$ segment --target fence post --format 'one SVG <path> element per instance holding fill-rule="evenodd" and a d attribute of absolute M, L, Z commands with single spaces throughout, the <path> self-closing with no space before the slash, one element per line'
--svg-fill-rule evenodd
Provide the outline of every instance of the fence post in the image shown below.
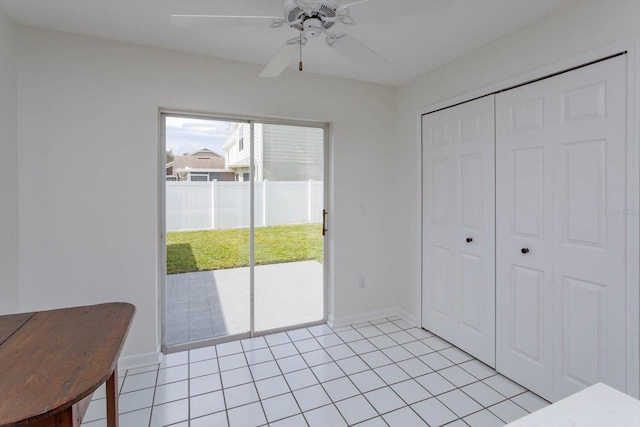
<path fill-rule="evenodd" d="M 217 190 L 218 180 L 214 179 L 211 183 L 211 227 L 214 231 L 217 226 L 217 208 L 216 204 L 217 200 Z"/>
<path fill-rule="evenodd" d="M 309 179 L 308 182 L 307 190 L 308 194 L 308 204 L 307 202 L 308 207 L 307 212 L 308 210 L 307 220 L 308 224 L 312 222 L 312 205 L 313 207 L 312 200 L 313 179 Z"/>
<path fill-rule="evenodd" d="M 263 180 L 263 226 L 267 226 L 269 225 L 268 216 L 268 193 L 269 181 L 270 180 L 267 179 Z"/>

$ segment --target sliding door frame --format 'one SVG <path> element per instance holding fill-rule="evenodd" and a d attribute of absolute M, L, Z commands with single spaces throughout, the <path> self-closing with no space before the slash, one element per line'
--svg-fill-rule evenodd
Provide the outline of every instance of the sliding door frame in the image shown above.
<path fill-rule="evenodd" d="M 254 210 L 255 176 L 255 139 L 254 130 L 255 124 L 266 124 L 318 128 L 323 130 L 323 207 L 330 213 L 332 206 L 329 190 L 332 186 L 332 178 L 330 174 L 330 140 L 331 124 L 324 122 L 233 115 L 199 112 L 167 108 L 158 108 L 158 155 L 157 162 L 158 204 L 157 211 L 158 235 L 157 251 L 158 267 L 157 274 L 158 304 L 157 322 L 160 326 L 157 337 L 162 352 L 166 354 L 248 338 L 326 323 L 329 315 L 329 282 L 332 255 L 330 243 L 331 228 L 323 237 L 323 316 L 321 320 L 255 332 L 255 277 L 254 264 L 255 238 Z M 166 342 L 167 277 L 166 266 L 166 169 L 166 117 L 175 117 L 249 124 L 250 128 L 250 210 L 249 243 L 250 253 L 249 257 L 250 279 L 250 331 L 242 333 L 211 338 L 167 347 Z M 326 224 L 330 224 L 330 215 Z"/>

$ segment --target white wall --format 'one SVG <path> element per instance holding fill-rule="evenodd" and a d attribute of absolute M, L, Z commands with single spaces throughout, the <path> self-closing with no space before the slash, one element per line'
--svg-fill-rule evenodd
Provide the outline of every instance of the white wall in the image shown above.
<path fill-rule="evenodd" d="M 640 35 L 640 1 L 601 1 L 581 0 L 529 26 L 487 45 L 442 67 L 405 84 L 398 88 L 396 103 L 397 148 L 391 167 L 402 168 L 406 173 L 396 177 L 404 191 L 395 193 L 392 205 L 399 206 L 388 222 L 397 224 L 393 238 L 398 249 L 390 263 L 397 266 L 404 259 L 406 268 L 400 271 L 397 281 L 401 287 L 399 294 L 399 307 L 417 317 L 417 289 L 419 264 L 416 255 L 419 239 L 417 224 L 419 172 L 416 159 L 417 149 L 417 113 L 419 109 L 555 63 L 610 44 Z"/>
<path fill-rule="evenodd" d="M 20 210 L 20 309 L 29 310 L 119 300 L 132 302 L 139 308 L 123 356 L 151 352 L 158 350 L 157 273 L 158 107 L 208 112 L 294 118 L 332 122 L 333 207 L 330 222 L 334 241 L 332 314 L 338 317 L 393 307 L 396 300 L 395 289 L 390 285 L 399 266 L 389 263 L 384 230 L 389 216 L 391 186 L 379 177 L 378 170 L 388 170 L 389 143 L 394 137 L 395 92 L 393 88 L 291 71 L 276 79 L 258 79 L 259 66 L 21 26 L 19 30 L 18 125 L 19 136 L 18 155 Z M 366 218 L 357 216 L 361 201 L 368 205 Z M 357 276 L 367 276 L 367 289 L 357 287 Z"/>
<path fill-rule="evenodd" d="M 19 312 L 18 247 L 18 173 L 17 148 L 17 58 L 16 54 L 17 32 L 16 28 L 12 21 L 0 9 L 0 186 L 0 314 Z"/>

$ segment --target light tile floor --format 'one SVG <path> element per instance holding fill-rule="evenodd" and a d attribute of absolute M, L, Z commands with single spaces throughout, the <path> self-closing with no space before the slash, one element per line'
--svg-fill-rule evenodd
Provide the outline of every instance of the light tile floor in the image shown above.
<path fill-rule="evenodd" d="M 550 404 L 447 342 L 395 316 L 336 329 L 322 325 L 163 356 L 162 364 L 121 371 L 119 405 L 120 427 L 220 427 L 290 426 L 329 427 L 359 426 L 366 427 L 456 426 L 500 426 Z M 85 417 L 83 427 L 106 427 L 104 388 L 97 391 Z"/>

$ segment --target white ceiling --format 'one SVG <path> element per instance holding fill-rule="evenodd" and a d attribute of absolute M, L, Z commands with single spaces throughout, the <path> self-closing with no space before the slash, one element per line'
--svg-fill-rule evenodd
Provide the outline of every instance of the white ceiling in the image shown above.
<path fill-rule="evenodd" d="M 0 0 L 0 7 L 17 23 L 57 30 L 184 51 L 264 65 L 269 62 L 285 41 L 299 33 L 289 28 L 189 28 L 173 26 L 169 21 L 170 14 L 259 15 L 282 16 L 284 0 Z M 325 46 L 324 38 L 310 39 L 303 52 L 305 71 L 390 85 L 399 85 L 495 39 L 533 22 L 567 4 L 568 0 L 453 0 L 451 6 L 413 15 L 350 26 L 338 24 L 333 28 L 345 31 L 389 60 L 389 64 L 381 68 L 367 69 L 353 64 Z M 368 0 L 372 2 L 423 3 L 431 0 Z M 298 64 L 295 60 L 289 68 L 296 69 Z"/>

